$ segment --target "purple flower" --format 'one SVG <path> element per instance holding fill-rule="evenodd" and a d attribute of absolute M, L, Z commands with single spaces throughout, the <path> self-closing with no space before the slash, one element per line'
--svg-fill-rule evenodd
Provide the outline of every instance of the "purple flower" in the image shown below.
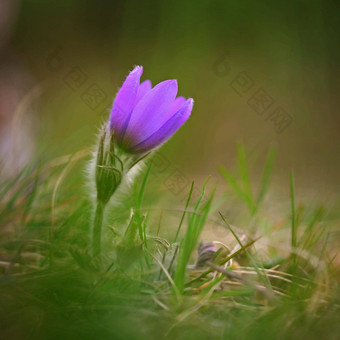
<path fill-rule="evenodd" d="M 189 117 L 193 106 L 193 100 L 192 98 L 176 97 L 178 89 L 177 80 L 167 80 L 160 83 L 152 88 L 150 80 L 146 80 L 140 84 L 140 78 L 143 72 L 143 66 L 136 66 L 127 77 L 115 98 L 110 118 L 110 129 L 113 133 L 118 144 L 124 149 L 132 153 L 143 153 L 157 147 L 170 138 Z"/>

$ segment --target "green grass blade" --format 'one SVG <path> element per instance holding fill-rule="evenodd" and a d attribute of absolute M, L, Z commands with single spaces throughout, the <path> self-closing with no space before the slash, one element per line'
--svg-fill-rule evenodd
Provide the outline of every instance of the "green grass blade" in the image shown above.
<path fill-rule="evenodd" d="M 241 248 L 244 248 L 245 253 L 257 274 L 259 278 L 270 291 L 272 291 L 271 284 L 269 279 L 266 274 L 266 273 L 262 264 L 260 269 L 258 265 L 256 262 L 253 257 L 243 245 L 241 241 L 230 225 L 226 220 L 224 216 L 219 212 L 219 214 L 226 225 L 238 243 Z"/>
<path fill-rule="evenodd" d="M 137 197 L 136 204 L 136 209 L 139 213 L 142 205 L 142 202 L 145 191 L 147 181 L 151 170 L 152 165 L 151 161 L 148 167 L 144 177 L 143 180 L 142 184 Z"/>
<path fill-rule="evenodd" d="M 226 168 L 221 167 L 219 169 L 220 174 L 222 175 L 231 186 L 232 188 L 242 201 L 246 202 L 247 200 L 246 196 L 243 192 L 241 188 L 238 184 L 234 177 L 225 169 Z"/>
<path fill-rule="evenodd" d="M 301 247 L 304 248 L 308 248 L 309 246 L 309 242 L 311 239 L 313 232 L 314 228 L 319 221 L 321 220 L 325 213 L 325 209 L 321 206 L 315 211 L 304 232 L 299 242 L 298 242 Z"/>
<path fill-rule="evenodd" d="M 182 215 L 179 225 L 177 229 L 175 237 L 173 242 L 175 243 L 177 241 L 178 237 L 180 231 L 186 214 L 191 198 L 194 186 L 194 182 L 192 182 L 191 185 L 188 197 L 186 203 L 185 208 Z"/>
<path fill-rule="evenodd" d="M 271 149 L 267 157 L 266 163 L 262 177 L 262 178 L 259 191 L 257 196 L 256 203 L 257 209 L 262 202 L 265 195 L 267 191 L 271 174 L 272 172 L 274 161 L 275 161 L 276 153 L 275 149 Z"/>
<path fill-rule="evenodd" d="M 293 172 L 291 170 L 290 177 L 290 190 L 291 210 L 291 241 L 292 255 L 293 267 L 297 266 L 296 265 L 296 256 L 297 236 L 296 216 L 295 197 L 295 181 Z"/>
<path fill-rule="evenodd" d="M 256 210 L 253 194 L 251 186 L 249 174 L 248 167 L 246 160 L 246 156 L 244 148 L 242 144 L 238 144 L 237 147 L 238 165 L 241 177 L 241 181 L 243 188 L 243 192 L 246 199 L 247 204 L 252 215 L 255 214 Z"/>
<path fill-rule="evenodd" d="M 213 194 L 211 194 L 207 201 L 201 206 L 202 201 L 204 197 L 205 193 L 206 186 L 209 180 L 209 178 L 204 184 L 200 197 L 195 207 L 194 213 L 191 214 L 189 220 L 187 229 L 181 242 L 179 252 L 177 266 L 174 281 L 179 291 L 179 292 L 183 293 L 185 277 L 186 269 L 192 253 L 198 241 L 201 232 L 203 228 L 210 210 L 210 206 L 213 198 Z"/>

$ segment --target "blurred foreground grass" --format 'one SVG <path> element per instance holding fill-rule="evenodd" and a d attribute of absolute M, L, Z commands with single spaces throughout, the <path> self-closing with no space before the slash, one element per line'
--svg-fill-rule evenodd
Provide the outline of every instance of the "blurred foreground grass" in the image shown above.
<path fill-rule="evenodd" d="M 161 338 L 192 339 L 321 339 L 339 339 L 340 329 L 339 261 L 336 257 L 338 215 L 333 207 L 315 207 L 296 203 L 294 176 L 291 175 L 290 187 L 291 197 L 286 202 L 266 201 L 275 155 L 274 151 L 269 152 L 258 190 L 253 191 L 244 149 L 241 144 L 237 149 L 238 169 L 236 176 L 228 169 L 221 168 L 220 172 L 226 180 L 228 190 L 220 196 L 213 193 L 226 190 L 215 190 L 207 180 L 199 192 L 193 182 L 186 199 L 174 207 L 161 196 L 167 195 L 160 191 L 151 166 L 147 166 L 133 187 L 125 189 L 112 204 L 112 210 L 105 220 L 104 258 L 101 270 L 90 258 L 89 239 L 92 217 L 91 187 L 84 185 L 87 176 L 81 176 L 90 155 L 87 150 L 42 164 L 36 163 L 24 168 L 15 178 L 0 183 L 0 325 L 1 339 L 157 339 Z M 208 258 L 202 251 L 196 256 L 200 241 L 208 241 L 208 234 L 217 251 Z M 274 224 L 269 212 L 276 206 L 283 207 L 290 206 Z M 240 215 L 240 207 L 246 208 Z M 131 233 L 136 228 L 137 234 Z"/>

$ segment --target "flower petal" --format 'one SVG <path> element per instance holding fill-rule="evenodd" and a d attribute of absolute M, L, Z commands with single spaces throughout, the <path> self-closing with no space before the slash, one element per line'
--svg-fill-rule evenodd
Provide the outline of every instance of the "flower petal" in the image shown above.
<path fill-rule="evenodd" d="M 135 102 L 139 88 L 140 78 L 143 72 L 143 66 L 136 66 L 130 73 L 119 90 L 114 101 L 113 107 L 111 112 L 110 121 L 110 128 L 117 136 L 118 141 L 125 132 L 126 126 L 126 121 L 134 107 Z"/>
<path fill-rule="evenodd" d="M 135 105 L 144 97 L 147 92 L 151 90 L 152 86 L 152 85 L 150 80 L 146 80 L 140 84 L 138 90 L 136 99 L 135 104 Z"/>
<path fill-rule="evenodd" d="M 146 152 L 160 145 L 171 137 L 185 122 L 189 117 L 191 113 L 193 105 L 193 99 L 189 98 L 185 103 L 160 129 L 154 133 L 148 138 L 140 143 L 132 147 L 130 150 L 135 153 L 141 153 Z"/>
<path fill-rule="evenodd" d="M 150 136 L 155 132 L 170 118 L 169 114 L 171 107 L 175 100 L 178 88 L 176 80 L 167 80 L 158 84 L 145 95 L 137 104 L 133 111 L 123 139 L 124 146 L 128 148 L 141 142 Z"/>
<path fill-rule="evenodd" d="M 178 112 L 181 107 L 185 104 L 186 100 L 184 97 L 180 96 L 181 97 L 177 97 L 173 103 L 168 114 L 168 116 L 169 118 L 173 116 L 174 114 Z"/>

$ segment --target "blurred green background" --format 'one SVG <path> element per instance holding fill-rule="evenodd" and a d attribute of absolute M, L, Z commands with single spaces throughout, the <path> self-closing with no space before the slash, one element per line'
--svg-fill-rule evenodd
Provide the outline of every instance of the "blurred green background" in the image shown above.
<path fill-rule="evenodd" d="M 200 1 L 126 0 L 115 1 L 95 0 L 0 0 L 1 39 L 0 90 L 0 124 L 2 159 L 13 146 L 16 153 L 13 162 L 24 162 L 38 154 L 47 159 L 78 151 L 95 143 L 95 136 L 120 85 L 134 65 L 144 65 L 143 79 L 150 79 L 153 84 L 174 77 L 179 81 L 179 95 L 195 98 L 195 106 L 190 120 L 162 151 L 174 167 L 182 170 L 188 178 L 205 178 L 210 174 L 218 178 L 217 166 L 233 167 L 236 158 L 235 146 L 237 142 L 243 142 L 257 170 L 263 168 L 262 161 L 271 145 L 278 150 L 275 173 L 276 183 L 288 187 L 288 170 L 294 169 L 297 183 L 307 195 L 337 197 L 339 189 L 339 119 L 337 103 L 339 72 L 339 36 L 340 26 L 335 1 L 296 1 L 204 0 Z M 270 98 L 268 108 L 254 105 L 254 97 L 261 88 L 262 97 Z M 278 108 L 288 116 L 289 125 L 285 127 L 274 118 Z"/>

